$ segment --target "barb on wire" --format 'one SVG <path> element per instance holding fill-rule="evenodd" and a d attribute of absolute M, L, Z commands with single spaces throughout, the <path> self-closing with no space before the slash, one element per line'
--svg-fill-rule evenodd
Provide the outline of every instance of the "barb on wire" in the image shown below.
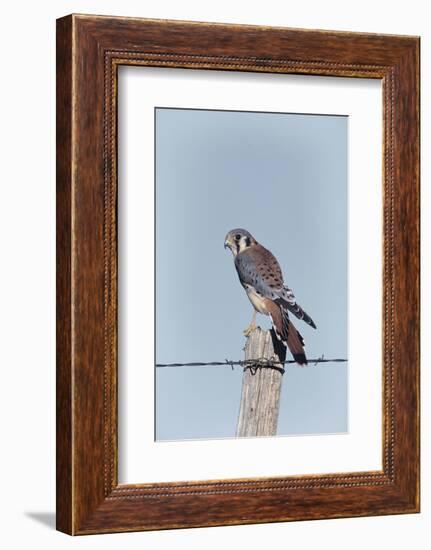
<path fill-rule="evenodd" d="M 248 367 L 275 368 L 289 364 L 295 364 L 296 360 L 288 360 L 281 362 L 274 359 L 261 358 L 259 359 L 255 359 L 239 360 L 235 361 L 227 359 L 224 361 L 202 362 L 180 363 L 170 363 L 164 364 L 160 363 L 156 364 L 156 368 L 187 367 L 230 366 L 233 371 L 234 366 Z M 326 359 L 323 354 L 321 357 L 314 359 L 308 359 L 308 363 L 315 366 L 324 363 L 341 363 L 349 361 L 345 358 Z"/>

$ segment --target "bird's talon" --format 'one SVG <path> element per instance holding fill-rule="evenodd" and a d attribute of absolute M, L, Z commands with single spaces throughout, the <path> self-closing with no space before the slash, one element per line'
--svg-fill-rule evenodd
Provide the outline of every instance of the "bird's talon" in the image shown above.
<path fill-rule="evenodd" d="M 244 336 L 248 337 L 255 331 L 257 327 L 256 324 L 250 324 L 243 332 Z"/>

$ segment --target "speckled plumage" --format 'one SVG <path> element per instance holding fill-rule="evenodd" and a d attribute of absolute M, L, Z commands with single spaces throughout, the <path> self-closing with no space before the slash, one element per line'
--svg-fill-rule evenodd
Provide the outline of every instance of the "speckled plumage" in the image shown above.
<path fill-rule="evenodd" d="M 270 316 L 277 336 L 291 351 L 296 361 L 301 364 L 306 364 L 303 339 L 290 320 L 288 312 L 292 313 L 298 318 L 315 328 L 315 324 L 309 315 L 299 306 L 291 289 L 284 285 L 283 275 L 278 261 L 270 251 L 258 243 L 250 233 L 243 229 L 234 229 L 227 234 L 224 245 L 230 248 L 234 256 L 235 265 L 240 281 L 246 292 L 253 306 L 257 312 Z M 254 326 L 254 318 L 248 330 L 249 332 Z"/>

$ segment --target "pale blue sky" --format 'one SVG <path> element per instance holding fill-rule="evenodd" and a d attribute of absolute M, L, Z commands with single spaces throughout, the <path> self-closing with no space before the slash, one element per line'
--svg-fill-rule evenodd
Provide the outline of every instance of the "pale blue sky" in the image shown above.
<path fill-rule="evenodd" d="M 299 320 L 293 321 L 305 338 L 307 357 L 347 357 L 347 117 L 331 116 L 173 109 L 157 108 L 156 118 L 156 362 L 161 363 L 243 359 L 243 330 L 251 320 L 252 308 L 238 280 L 231 253 L 223 248 L 225 234 L 232 228 L 244 227 L 278 258 L 287 285 L 293 289 L 298 301 L 318 325 L 315 331 Z M 242 369 L 221 367 L 183 367 L 156 370 L 156 439 L 175 439 L 233 437 L 235 433 L 241 386 Z M 347 364 L 324 364 L 310 367 L 288 366 L 284 377 L 278 431 L 279 435 L 346 432 L 347 428 Z M 268 318 L 258 315 L 258 324 L 269 328 Z"/>

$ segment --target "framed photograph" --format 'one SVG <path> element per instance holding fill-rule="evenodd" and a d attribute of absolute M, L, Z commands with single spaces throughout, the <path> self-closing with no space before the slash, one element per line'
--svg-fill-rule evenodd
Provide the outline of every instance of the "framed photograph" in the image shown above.
<path fill-rule="evenodd" d="M 419 512 L 419 37 L 77 15 L 57 20 L 57 528 L 69 535 Z"/>

